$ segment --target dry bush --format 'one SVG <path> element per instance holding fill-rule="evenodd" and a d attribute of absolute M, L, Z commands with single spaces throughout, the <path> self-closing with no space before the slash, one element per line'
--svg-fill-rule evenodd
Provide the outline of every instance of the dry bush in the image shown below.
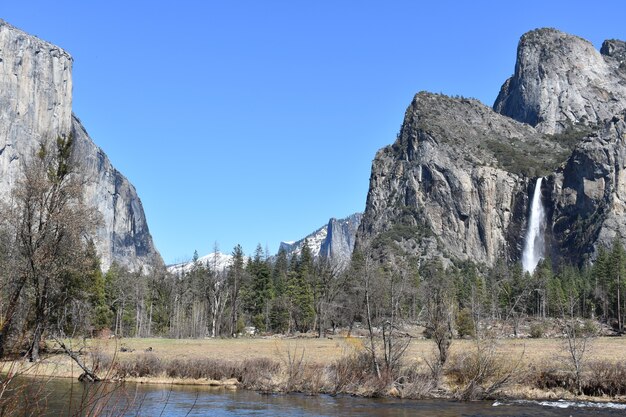
<path fill-rule="evenodd" d="M 154 354 L 148 353 L 147 354 L 139 355 L 132 360 L 118 362 L 115 367 L 115 376 L 119 378 L 133 377 L 159 376 L 163 371 L 163 364 Z"/>
<path fill-rule="evenodd" d="M 551 368 L 549 369 L 540 370 L 528 376 L 526 380 L 530 385 L 540 389 L 548 389 L 561 388 L 570 391 L 574 391 L 576 388 L 576 381 L 574 376 L 569 372 L 559 369 Z"/>
<path fill-rule="evenodd" d="M 396 387 L 401 398 L 418 399 L 422 399 L 428 397 L 437 387 L 437 381 L 430 370 L 421 370 L 416 367 L 411 367 L 406 370 L 403 376 L 397 380 Z"/>
<path fill-rule="evenodd" d="M 256 390 L 266 390 L 271 389 L 273 378 L 279 373 L 281 368 L 279 363 L 277 361 L 267 358 L 256 358 L 252 359 L 247 359 L 240 363 L 235 372 L 233 377 L 237 378 L 244 388 Z"/>
<path fill-rule="evenodd" d="M 354 392 L 355 388 L 363 384 L 367 380 L 375 377 L 375 372 L 372 367 L 371 354 L 365 350 L 361 350 L 345 355 L 328 366 L 328 375 L 332 393 L 339 393 Z"/>
<path fill-rule="evenodd" d="M 530 325 L 529 334 L 531 338 L 535 338 L 536 339 L 544 337 L 544 336 L 546 332 L 546 326 L 543 322 L 539 322 L 537 323 L 533 323 Z"/>
<path fill-rule="evenodd" d="M 206 379 L 211 379 L 218 380 L 232 378 L 235 373 L 235 365 L 229 361 L 210 359 L 205 358 L 203 359 L 192 359 L 182 360 L 176 359 L 169 361 L 164 365 L 164 369 L 167 376 L 173 378 Z"/>
<path fill-rule="evenodd" d="M 626 364 L 618 363 L 607 361 L 596 361 L 587 363 L 581 379 L 580 393 L 591 396 L 609 396 L 613 397 L 622 395 L 626 395 Z M 542 389 L 553 389 L 558 388 L 566 390 L 574 394 L 579 393 L 579 386 L 575 375 L 571 370 L 552 367 L 546 369 L 538 370 L 532 373 L 525 382 L 529 385 Z"/>
<path fill-rule="evenodd" d="M 473 400 L 489 398 L 498 390 L 512 382 L 518 371 L 521 360 L 513 361 L 498 353 L 494 341 L 478 341 L 474 350 L 457 355 L 453 358 L 452 363 L 447 372 L 448 376 L 454 380 L 459 386 L 457 397 L 463 400 Z"/>
<path fill-rule="evenodd" d="M 602 396 L 606 395 L 614 397 L 620 395 L 626 395 L 626 365 L 622 363 L 613 363 L 606 361 L 596 361 L 589 364 L 589 372 L 586 378 L 583 379 L 583 391 L 585 395 Z"/>
<path fill-rule="evenodd" d="M 100 349 L 96 348 L 89 353 L 89 357 L 91 361 L 91 368 L 92 372 L 97 373 L 102 371 L 107 372 L 111 370 L 114 366 L 115 361 L 114 357 L 109 354 L 104 352 Z"/>
<path fill-rule="evenodd" d="M 319 364 L 310 364 L 306 365 L 301 375 L 301 379 L 298 384 L 296 391 L 300 392 L 319 393 L 323 393 L 328 391 L 327 384 L 328 379 L 325 370 L 326 366 Z"/>
<path fill-rule="evenodd" d="M 280 366 L 278 362 L 266 358 L 248 359 L 238 362 L 205 358 L 203 359 L 192 359 L 182 360 L 176 359 L 169 361 L 164 365 L 164 369 L 167 376 L 173 378 L 206 379 L 219 380 L 235 378 L 246 388 L 253 389 L 261 389 L 267 385 L 267 381 L 279 372 Z"/>

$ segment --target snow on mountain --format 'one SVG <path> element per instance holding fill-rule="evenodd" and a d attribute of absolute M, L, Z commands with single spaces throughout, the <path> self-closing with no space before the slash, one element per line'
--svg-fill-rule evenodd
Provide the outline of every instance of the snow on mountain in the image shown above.
<path fill-rule="evenodd" d="M 295 255 L 299 256 L 306 240 L 314 258 L 323 257 L 329 259 L 341 269 L 348 265 L 353 249 L 357 230 L 362 217 L 362 213 L 356 213 L 343 219 L 331 218 L 328 223 L 298 241 L 282 241 L 279 248 L 285 250 L 289 258 Z M 220 272 L 227 270 L 232 265 L 233 255 L 216 252 L 198 258 L 198 263 Z M 173 274 L 180 275 L 190 272 L 194 266 L 194 261 L 189 261 L 168 266 L 168 271 Z"/>
<path fill-rule="evenodd" d="M 226 254 L 219 252 L 215 252 L 198 258 L 197 263 L 203 266 L 207 266 L 213 270 L 220 272 L 227 270 L 231 266 L 233 258 L 232 254 Z M 194 266 L 193 260 L 188 262 L 184 262 L 168 266 L 167 268 L 170 273 L 177 275 L 190 272 Z"/>
<path fill-rule="evenodd" d="M 316 258 L 321 256 L 328 259 L 341 269 L 346 267 L 351 257 L 358 227 L 362 217 L 362 213 L 356 213 L 343 219 L 330 218 L 329 222 L 304 238 L 294 242 L 281 242 L 280 248 L 286 251 L 288 257 L 300 254 L 306 241 L 314 257 Z"/>
<path fill-rule="evenodd" d="M 324 225 L 305 237 L 297 241 L 284 241 L 280 243 L 279 249 L 285 250 L 288 256 L 300 255 L 306 239 L 312 254 L 316 257 L 319 255 L 321 247 L 327 236 L 328 232 L 327 225 Z"/>

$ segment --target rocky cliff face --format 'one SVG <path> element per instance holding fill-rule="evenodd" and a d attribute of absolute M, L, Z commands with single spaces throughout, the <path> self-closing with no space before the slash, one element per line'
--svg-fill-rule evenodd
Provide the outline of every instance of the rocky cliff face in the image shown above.
<path fill-rule="evenodd" d="M 620 41 L 607 41 L 599 53 L 589 41 L 552 29 L 538 29 L 523 35 L 519 43 L 514 75 L 504 83 L 494 105 L 494 109 L 500 113 L 536 127 L 542 133 L 557 133 L 565 131 L 573 125 L 596 125 L 622 111 L 626 102 L 626 69 L 623 64 L 624 56 L 624 43 Z"/>
<path fill-rule="evenodd" d="M 422 256 L 443 255 L 448 258 L 465 259 L 492 264 L 500 257 L 510 260 L 519 260 L 521 249 L 516 237 L 522 235 L 530 183 L 527 173 L 534 174 L 558 165 L 564 149 L 548 140 L 529 126 L 500 115 L 475 100 L 457 99 L 435 94 L 418 93 L 408 108 L 400 134 L 394 144 L 378 152 L 373 163 L 365 214 L 358 233 L 358 246 L 392 257 L 399 254 Z"/>
<path fill-rule="evenodd" d="M 492 265 L 500 258 L 513 263 L 520 258 L 528 215 L 529 197 L 539 176 L 549 178 L 542 188 L 543 202 L 548 209 L 548 226 L 545 231 L 550 255 L 580 262 L 581 255 L 592 255 L 599 245 L 609 245 L 615 237 L 626 238 L 624 133 L 622 112 L 626 106 L 626 73 L 624 69 L 625 43 L 620 41 L 606 41 L 600 54 L 588 41 L 551 29 L 540 29 L 525 34 L 520 41 L 514 75 L 504 84 L 492 110 L 473 100 L 423 93 L 417 94 L 407 110 L 401 130 L 394 144 L 379 151 L 373 162 L 366 208 L 357 236 L 357 247 L 372 251 L 373 256 L 399 261 L 406 256 L 420 258 L 437 256 L 449 259 L 466 260 Z"/>
<path fill-rule="evenodd" d="M 593 256 L 599 246 L 610 247 L 616 238 L 626 245 L 626 125 L 623 113 L 608 120 L 599 131 L 584 138 L 575 149 L 564 168 L 551 175 L 548 190 L 552 213 L 549 220 L 555 245 L 560 255 L 572 262 L 579 262 L 589 256 Z"/>
<path fill-rule="evenodd" d="M 350 260 L 355 243 L 356 237 L 356 233 L 362 218 L 362 213 L 355 213 L 343 219 L 339 219 L 331 218 L 327 225 L 321 227 L 304 238 L 294 242 L 281 242 L 280 249 L 284 250 L 289 257 L 300 254 L 302 248 L 306 240 L 314 257 L 323 257 L 328 259 L 340 269 L 345 268 Z"/>
<path fill-rule="evenodd" d="M 85 181 L 85 202 L 93 206 L 101 213 L 102 223 L 94 237 L 104 270 L 114 261 L 133 270 L 163 263 L 152 242 L 141 203 L 132 184 L 112 166 L 105 154 L 92 141 L 78 119 L 72 115 L 72 58 L 68 53 L 53 45 L 21 31 L 0 20 L 0 198 L 7 199 L 23 167 L 23 161 L 32 156 L 40 141 L 56 138 L 60 135 L 74 134 L 73 156 L 77 163 L 77 172 Z"/>
<path fill-rule="evenodd" d="M 319 256 L 330 260 L 343 269 L 349 263 L 355 244 L 356 234 L 362 218 L 362 213 L 356 213 L 348 217 L 340 220 L 334 218 L 330 219 L 327 227 L 327 232 L 325 240 L 323 241 L 319 250 Z"/>
<path fill-rule="evenodd" d="M 39 142 L 70 132 L 71 125 L 72 80 L 71 76 L 72 58 L 63 50 L 20 31 L 0 20 L 0 182 L 0 192 L 3 199 L 7 197 L 21 170 L 20 158 L 26 155 L 31 155 Z"/>

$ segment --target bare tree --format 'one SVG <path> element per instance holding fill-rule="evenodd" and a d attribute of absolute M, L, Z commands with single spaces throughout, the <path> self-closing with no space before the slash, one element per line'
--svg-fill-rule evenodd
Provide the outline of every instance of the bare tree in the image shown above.
<path fill-rule="evenodd" d="M 218 257 L 219 248 L 217 242 L 215 242 L 213 250 L 213 258 L 208 271 L 207 281 L 205 287 L 205 296 L 210 307 L 211 323 L 211 337 L 215 337 L 220 334 L 220 326 L 225 305 L 228 298 L 228 290 L 226 285 L 225 270 L 219 270 Z"/>
<path fill-rule="evenodd" d="M 410 342 L 410 338 L 399 338 L 400 330 L 398 323 L 400 316 L 400 307 L 404 300 L 409 286 L 410 269 L 404 263 L 398 271 L 387 271 L 388 278 L 385 282 L 385 287 L 387 294 L 384 298 L 389 302 L 387 314 L 381 327 L 382 331 L 383 347 L 385 366 L 388 372 L 396 370 L 399 366 L 402 358 Z M 402 264 L 402 261 L 397 262 Z"/>
<path fill-rule="evenodd" d="M 375 278 L 374 270 L 371 259 L 369 257 L 365 257 L 363 267 L 362 276 L 365 299 L 366 317 L 369 336 L 371 356 L 372 356 L 372 363 L 379 380 L 381 377 L 380 367 L 376 351 L 376 345 L 373 327 L 372 304 L 373 282 Z"/>
<path fill-rule="evenodd" d="M 565 354 L 564 360 L 571 368 L 576 386 L 577 394 L 582 394 L 582 376 L 585 365 L 586 357 L 592 341 L 596 334 L 595 326 L 589 322 L 584 322 L 577 318 L 574 313 L 577 302 L 577 298 L 572 296 L 563 296 L 557 298 L 557 303 L 561 316 L 561 329 L 565 338 L 563 350 Z"/>
<path fill-rule="evenodd" d="M 96 221 L 95 214 L 82 203 L 82 184 L 79 177 L 73 173 L 72 154 L 72 136 L 60 137 L 53 143 L 41 143 L 37 153 L 25 163 L 23 177 L 18 182 L 13 194 L 16 213 L 16 241 L 20 263 L 16 294 L 28 283 L 34 314 L 34 326 L 29 354 L 31 361 L 38 360 L 40 343 L 52 310 L 58 307 L 58 293 L 68 280 L 72 280 L 84 273 L 88 266 L 85 257 L 86 239 Z"/>
<path fill-rule="evenodd" d="M 0 269 L 3 273 L 0 290 L 2 307 L 2 313 L 0 323 L 0 359 L 4 356 L 5 348 L 9 332 L 12 326 L 19 307 L 20 297 L 27 280 L 23 272 L 18 269 L 16 249 L 16 239 L 13 216 L 16 212 L 10 204 L 8 207 L 3 207 L 1 212 L 3 216 L 0 219 L 2 222 L 2 226 L 0 238 Z"/>
<path fill-rule="evenodd" d="M 453 283 L 445 271 L 441 261 L 437 260 L 429 263 L 424 266 L 421 273 L 423 280 L 420 288 L 420 292 L 423 309 L 425 326 L 428 336 L 435 342 L 436 348 L 436 361 L 430 367 L 433 374 L 438 380 L 449 355 L 449 349 L 452 342 L 452 324 L 455 303 L 454 296 L 454 288 Z"/>

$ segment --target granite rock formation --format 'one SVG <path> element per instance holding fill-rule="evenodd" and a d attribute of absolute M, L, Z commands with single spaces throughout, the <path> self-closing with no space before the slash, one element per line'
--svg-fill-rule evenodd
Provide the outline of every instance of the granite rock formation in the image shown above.
<path fill-rule="evenodd" d="M 373 161 L 365 213 L 357 234 L 357 247 L 368 251 L 376 258 L 393 259 L 398 266 L 407 257 L 422 259 L 434 256 L 449 260 L 469 260 L 491 266 L 501 259 L 513 264 L 520 259 L 529 210 L 529 197 L 539 176 L 547 178 L 542 187 L 542 200 L 548 212 L 548 224 L 545 231 L 549 255 L 577 262 L 593 257 L 599 246 L 609 246 L 616 237 L 626 244 L 626 173 L 624 113 L 626 106 L 626 73 L 624 69 L 625 43 L 617 40 L 606 41 L 600 53 L 588 41 L 551 29 L 538 29 L 521 36 L 514 75 L 504 83 L 492 110 L 475 100 L 425 93 L 417 94 L 406 112 L 402 127 L 394 144 L 380 150 Z"/>
<path fill-rule="evenodd" d="M 339 219 L 331 218 L 328 223 L 300 240 L 293 242 L 281 242 L 279 249 L 286 251 L 288 257 L 300 254 L 303 246 L 306 241 L 314 257 L 319 257 L 326 258 L 340 270 L 345 268 L 348 264 L 354 248 L 356 237 L 356 233 L 362 218 L 362 213 L 355 213 L 343 219 Z"/>
<path fill-rule="evenodd" d="M 623 64 L 624 54 L 624 43 L 620 41 L 606 41 L 600 53 L 589 41 L 552 29 L 539 29 L 524 34 L 519 43 L 514 75 L 504 83 L 494 105 L 494 109 L 500 113 L 536 127 L 541 133 L 559 133 L 569 129 L 574 125 L 598 125 L 623 110 L 626 99 L 626 71 Z"/>
<path fill-rule="evenodd" d="M 84 179 L 84 197 L 87 204 L 95 207 L 100 214 L 102 222 L 93 238 L 105 270 L 114 262 L 134 270 L 162 264 L 162 260 L 152 241 L 141 203 L 134 188 L 123 175 L 114 168 L 102 150 L 96 146 L 72 111 L 72 57 L 63 49 L 30 35 L 0 20 L 0 198 L 6 201 L 21 174 L 25 160 L 33 156 L 40 142 L 64 135 L 74 134 L 73 158 L 77 163 L 77 175 Z"/>

